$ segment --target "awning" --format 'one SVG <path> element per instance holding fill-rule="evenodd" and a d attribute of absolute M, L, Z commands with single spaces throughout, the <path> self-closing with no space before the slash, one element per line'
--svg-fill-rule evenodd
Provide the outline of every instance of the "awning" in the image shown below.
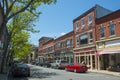
<path fill-rule="evenodd" d="M 120 53 L 120 50 L 105 50 L 107 51 L 103 50 L 105 51 L 99 51 L 98 50 L 97 55 L 108 54 L 113 54 Z"/>

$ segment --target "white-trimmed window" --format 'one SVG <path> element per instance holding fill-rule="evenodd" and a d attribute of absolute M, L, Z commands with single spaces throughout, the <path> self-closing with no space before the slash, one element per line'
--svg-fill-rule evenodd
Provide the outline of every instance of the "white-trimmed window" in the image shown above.
<path fill-rule="evenodd" d="M 62 47 L 62 43 L 60 42 L 58 42 L 56 46 L 57 48 L 61 48 Z"/>
<path fill-rule="evenodd" d="M 89 33 L 89 43 L 92 43 L 93 41 L 93 35 L 92 31 L 90 32 Z"/>
<path fill-rule="evenodd" d="M 115 26 L 113 22 L 110 22 L 109 27 L 110 36 L 116 35 L 115 34 Z"/>
<path fill-rule="evenodd" d="M 84 29 L 85 25 L 85 19 L 82 19 L 81 21 L 81 25 L 82 23 L 81 29 Z"/>
<path fill-rule="evenodd" d="M 76 22 L 76 32 L 80 31 L 79 30 L 79 22 Z"/>
<path fill-rule="evenodd" d="M 72 40 L 68 39 L 66 41 L 66 47 L 70 47 L 71 41 Z"/>
<path fill-rule="evenodd" d="M 80 35 L 80 45 L 83 45 L 88 44 L 88 37 L 87 33 Z"/>
<path fill-rule="evenodd" d="M 76 47 L 79 47 L 79 36 L 77 34 L 76 39 Z"/>
<path fill-rule="evenodd" d="M 92 22 L 92 14 L 89 14 L 88 17 L 88 24 L 89 26 Z"/>
<path fill-rule="evenodd" d="M 104 38 L 104 27 L 105 26 L 101 25 L 100 30 L 100 38 Z"/>

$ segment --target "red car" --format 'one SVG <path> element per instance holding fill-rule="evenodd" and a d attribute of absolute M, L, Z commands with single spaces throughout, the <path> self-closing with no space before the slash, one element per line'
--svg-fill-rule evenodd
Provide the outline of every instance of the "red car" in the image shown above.
<path fill-rule="evenodd" d="M 71 64 L 66 66 L 65 69 L 67 71 L 80 72 L 86 72 L 88 69 L 86 65 L 85 64 L 81 64 L 73 63 Z"/>

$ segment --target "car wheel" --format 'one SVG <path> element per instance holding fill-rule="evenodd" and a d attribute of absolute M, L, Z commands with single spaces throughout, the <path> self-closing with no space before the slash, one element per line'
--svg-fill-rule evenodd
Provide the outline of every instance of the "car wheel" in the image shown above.
<path fill-rule="evenodd" d="M 27 77 L 30 77 L 30 74 L 27 74 Z"/>
<path fill-rule="evenodd" d="M 74 70 L 75 74 L 77 72 L 75 68 Z"/>
<path fill-rule="evenodd" d="M 59 66 L 57 64 L 56 69 L 59 69 Z"/>

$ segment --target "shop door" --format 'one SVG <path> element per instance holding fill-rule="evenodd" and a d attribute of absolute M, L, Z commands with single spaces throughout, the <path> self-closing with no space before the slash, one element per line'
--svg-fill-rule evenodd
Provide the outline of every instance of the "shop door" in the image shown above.
<path fill-rule="evenodd" d="M 109 66 L 109 55 L 108 54 L 104 54 L 103 57 L 103 69 L 106 70 Z"/>

